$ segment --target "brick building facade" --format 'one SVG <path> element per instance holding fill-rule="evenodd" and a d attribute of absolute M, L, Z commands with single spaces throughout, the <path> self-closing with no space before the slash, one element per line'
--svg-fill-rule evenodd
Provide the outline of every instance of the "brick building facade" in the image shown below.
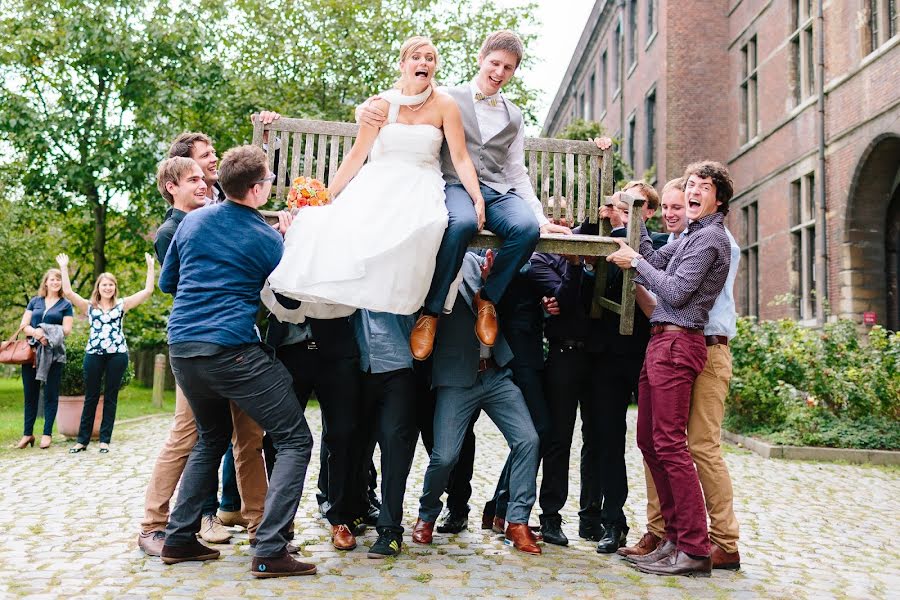
<path fill-rule="evenodd" d="M 599 121 L 620 141 L 622 154 L 638 176 L 648 173 L 657 185 L 679 175 L 689 162 L 707 157 L 728 164 L 736 184 L 728 224 L 742 246 L 742 263 L 735 292 L 740 313 L 767 319 L 787 317 L 813 323 L 829 314 L 862 322 L 864 313 L 875 313 L 878 322 L 900 330 L 898 291 L 900 239 L 900 46 L 898 0 L 821 0 L 822 18 L 818 19 L 820 0 L 597 0 L 544 125 L 544 135 L 554 135 L 575 118 Z"/>

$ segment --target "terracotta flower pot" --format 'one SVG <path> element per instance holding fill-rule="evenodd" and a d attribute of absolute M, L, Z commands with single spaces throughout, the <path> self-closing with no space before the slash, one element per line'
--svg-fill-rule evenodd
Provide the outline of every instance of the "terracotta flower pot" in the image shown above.
<path fill-rule="evenodd" d="M 68 438 L 75 438 L 77 437 L 84 405 L 84 395 L 80 396 L 60 396 L 56 422 L 59 433 Z M 99 436 L 99 431 L 102 418 L 103 405 L 104 400 L 101 394 L 96 410 L 91 438 L 96 440 Z"/>

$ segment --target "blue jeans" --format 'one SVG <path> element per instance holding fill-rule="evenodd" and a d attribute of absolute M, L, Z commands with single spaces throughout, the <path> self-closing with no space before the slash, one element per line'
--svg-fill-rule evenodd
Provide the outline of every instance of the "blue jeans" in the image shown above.
<path fill-rule="evenodd" d="M 540 237 L 539 225 L 531 209 L 524 200 L 512 192 L 501 194 L 482 184 L 480 189 L 485 201 L 486 220 L 485 227 L 500 237 L 503 242 L 496 254 L 492 269 L 482 289 L 482 295 L 495 303 L 499 302 L 513 278 L 530 257 Z M 448 223 L 436 259 L 435 271 L 425 303 L 425 311 L 432 314 L 441 314 L 450 287 L 460 268 L 469 243 L 477 232 L 477 222 L 473 201 L 460 183 L 446 186 L 445 199 L 448 215 Z"/>
<path fill-rule="evenodd" d="M 233 454 L 233 445 L 229 444 L 222 463 L 222 477 L 221 475 L 222 489 L 221 502 L 219 507 L 222 511 L 229 512 L 237 512 L 241 510 L 241 499 L 239 493 Z"/>
<path fill-rule="evenodd" d="M 197 425 L 198 439 L 184 470 L 176 504 L 170 515 L 166 531 L 166 545 L 178 547 L 190 544 L 200 529 L 202 506 L 205 499 L 216 493 L 217 472 L 232 436 L 230 400 L 261 426 L 273 440 L 278 453 L 278 459 L 270 476 L 262 520 L 257 531 L 256 555 L 261 558 L 284 555 L 287 542 L 282 532 L 289 530 L 296 514 L 313 445 L 313 441 L 301 408 L 293 390 L 291 377 L 283 365 L 260 344 L 252 344 L 223 350 L 215 355 L 186 358 L 170 357 L 173 373 L 193 409 Z"/>
<path fill-rule="evenodd" d="M 105 379 L 104 392 L 104 403 L 99 438 L 100 443 L 110 443 L 117 407 L 117 398 L 124 374 L 127 368 L 129 358 L 127 353 L 97 354 L 86 353 L 83 360 L 83 366 L 85 393 L 85 399 L 77 439 L 78 443 L 86 446 L 90 441 L 95 419 L 97 405 L 100 397 L 101 383 Z"/>
<path fill-rule="evenodd" d="M 53 363 L 50 368 L 47 380 L 43 385 L 35 379 L 36 371 L 32 365 L 22 365 L 22 377 L 24 392 L 24 422 L 23 435 L 28 436 L 33 435 L 34 424 L 36 420 L 40 394 L 42 386 L 44 391 L 44 416 L 43 435 L 51 436 L 58 407 L 59 391 L 63 367 L 63 363 Z"/>
<path fill-rule="evenodd" d="M 451 472 L 456 463 L 473 415 L 479 408 L 488 415 L 504 436 L 510 448 L 509 463 L 509 500 L 506 511 L 507 521 L 511 523 L 527 523 L 536 497 L 536 479 L 539 451 L 539 439 L 521 392 L 513 382 L 509 369 L 489 369 L 480 373 L 474 385 L 468 388 L 454 387 L 438 387 L 434 423 L 434 445 L 426 472 L 418 517 L 424 521 L 435 522 L 442 509 L 441 496 L 445 489 Z"/>

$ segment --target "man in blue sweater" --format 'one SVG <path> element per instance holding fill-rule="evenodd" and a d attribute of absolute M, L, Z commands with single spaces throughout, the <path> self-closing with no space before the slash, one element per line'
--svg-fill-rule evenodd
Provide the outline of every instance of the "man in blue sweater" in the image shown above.
<path fill-rule="evenodd" d="M 199 437 L 185 469 L 177 502 L 170 516 L 161 556 L 164 563 L 218 559 L 219 553 L 196 540 L 204 498 L 215 491 L 217 470 L 231 438 L 230 399 L 272 436 L 280 456 L 270 476 L 263 519 L 257 531 L 256 555 L 252 561 L 251 573 L 258 578 L 314 574 L 317 568 L 290 558 L 282 531 L 288 530 L 296 513 L 311 452 L 312 437 L 292 387 L 291 378 L 284 366 L 262 345 L 255 323 L 261 287 L 282 256 L 282 237 L 268 225 L 256 209 L 266 203 L 275 176 L 269 171 L 263 151 L 253 146 L 242 146 L 225 153 L 218 173 L 227 201 L 186 215 L 172 240 L 159 280 L 160 289 L 175 296 L 168 326 L 170 363 L 178 385 L 184 390 L 196 418 Z"/>

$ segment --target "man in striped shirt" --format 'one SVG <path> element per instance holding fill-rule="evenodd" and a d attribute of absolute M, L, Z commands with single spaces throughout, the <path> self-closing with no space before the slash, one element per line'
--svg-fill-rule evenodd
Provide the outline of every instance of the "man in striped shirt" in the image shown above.
<path fill-rule="evenodd" d="M 710 548 L 703 494 L 687 445 L 686 432 L 693 384 L 707 362 L 707 348 L 703 330 L 709 320 L 709 313 L 725 285 L 730 265 L 730 244 L 723 224 L 733 192 L 733 184 L 727 169 L 719 163 L 706 161 L 690 165 L 685 172 L 685 198 L 687 202 L 688 234 L 655 251 L 644 225 L 639 253 L 620 240 L 620 249 L 606 259 L 624 269 L 636 268 L 635 281 L 644 285 L 657 296 L 657 305 L 651 317 L 651 337 L 640 378 L 637 440 L 659 494 L 661 508 L 666 524 L 666 539 L 655 551 L 643 556 L 625 557 L 644 572 L 662 575 L 691 575 L 708 576 L 711 572 Z"/>

